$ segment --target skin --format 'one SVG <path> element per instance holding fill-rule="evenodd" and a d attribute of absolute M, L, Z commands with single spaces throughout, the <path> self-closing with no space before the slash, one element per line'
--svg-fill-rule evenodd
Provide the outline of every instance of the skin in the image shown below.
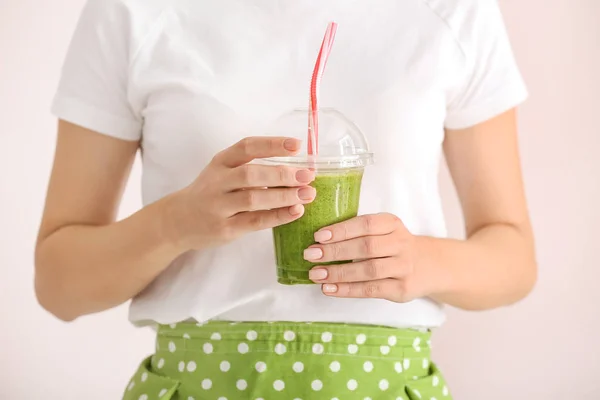
<path fill-rule="evenodd" d="M 251 231 L 266 229 L 295 220 L 303 214 L 303 206 L 314 199 L 315 193 L 308 185 L 315 177 L 310 171 L 282 167 L 247 165 L 254 158 L 291 155 L 298 151 L 301 143 L 287 138 L 247 138 L 218 154 L 189 186 L 143 208 L 128 218 L 116 222 L 117 210 L 139 143 L 120 140 L 60 121 L 56 154 L 36 249 L 35 287 L 39 303 L 57 317 L 66 321 L 111 308 L 127 301 L 139 293 L 170 265 L 171 261 L 185 252 L 219 246 Z M 536 277 L 533 237 L 527 212 L 518 156 L 515 114 L 514 110 L 472 128 L 447 132 L 444 149 L 464 212 L 467 232 L 467 240 L 438 239 L 411 235 L 397 216 L 382 214 L 363 216 L 320 230 L 314 237 L 319 244 L 307 249 L 305 257 L 313 261 L 360 259 L 365 261 L 313 269 L 311 279 L 322 284 L 324 295 L 340 297 L 375 297 L 401 302 L 424 296 L 465 309 L 480 310 L 511 304 L 525 297 L 533 287 Z"/>
<path fill-rule="evenodd" d="M 311 272 L 311 279 L 322 284 L 323 291 L 327 296 L 342 297 L 371 297 L 403 302 L 426 296 L 443 303 L 467 310 L 484 310 L 511 304 L 524 298 L 533 288 L 537 274 L 533 237 L 524 192 L 518 152 L 515 109 L 472 128 L 446 132 L 444 150 L 450 171 L 461 203 L 466 225 L 467 240 L 442 239 L 411 235 L 399 218 L 390 214 L 367 215 L 323 229 L 315 234 L 315 241 L 321 243 L 305 251 L 305 258 L 313 262 L 322 262 L 362 259 L 366 261 L 327 267 L 315 267 Z"/>

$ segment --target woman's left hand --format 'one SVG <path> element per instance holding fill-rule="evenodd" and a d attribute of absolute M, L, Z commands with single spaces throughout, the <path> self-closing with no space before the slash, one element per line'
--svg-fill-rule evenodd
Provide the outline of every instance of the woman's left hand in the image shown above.
<path fill-rule="evenodd" d="M 354 260 L 345 264 L 316 266 L 310 272 L 310 279 L 322 285 L 323 293 L 329 296 L 357 298 L 379 298 L 397 302 L 406 302 L 426 294 L 416 275 L 416 238 L 406 228 L 399 218 L 388 213 L 361 216 L 322 229 L 315 233 L 315 240 L 318 244 L 312 246 L 304 251 L 304 259 L 314 263 Z"/>

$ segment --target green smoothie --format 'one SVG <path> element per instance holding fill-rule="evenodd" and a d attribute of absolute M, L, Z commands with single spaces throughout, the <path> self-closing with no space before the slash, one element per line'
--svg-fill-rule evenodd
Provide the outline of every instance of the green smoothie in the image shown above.
<path fill-rule="evenodd" d="M 273 230 L 277 267 L 278 283 L 289 285 L 315 283 L 308 279 L 308 272 L 316 265 L 321 265 L 325 263 L 315 264 L 304 260 L 303 255 L 304 250 L 314 244 L 314 233 L 323 227 L 355 217 L 358 212 L 361 183 L 363 174 L 363 169 L 346 170 L 325 172 L 319 172 L 312 184 L 317 193 L 316 198 L 312 203 L 305 206 L 305 213 L 301 218 L 291 223 L 274 228 Z"/>

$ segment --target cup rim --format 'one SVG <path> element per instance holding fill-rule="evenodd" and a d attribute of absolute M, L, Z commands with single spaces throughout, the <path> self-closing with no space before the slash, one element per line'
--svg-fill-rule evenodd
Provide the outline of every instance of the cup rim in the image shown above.
<path fill-rule="evenodd" d="M 367 152 L 361 152 L 354 154 L 335 156 L 308 155 L 283 157 L 273 157 L 256 160 L 257 162 L 272 165 L 285 165 L 298 168 L 313 168 L 317 170 L 331 170 L 348 169 L 363 168 L 373 164 L 373 153 Z"/>

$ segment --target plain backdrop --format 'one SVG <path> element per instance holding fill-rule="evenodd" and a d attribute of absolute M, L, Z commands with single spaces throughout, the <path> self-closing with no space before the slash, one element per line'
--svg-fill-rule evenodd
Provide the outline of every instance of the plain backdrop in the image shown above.
<path fill-rule="evenodd" d="M 448 322 L 435 335 L 434 355 L 448 378 L 456 400 L 519 400 L 600 399 L 600 289 L 599 227 L 600 223 L 600 129 L 597 121 L 600 114 L 600 0 L 506 0 L 501 2 L 515 52 L 532 96 L 520 111 L 521 150 L 529 203 L 536 234 L 540 273 L 537 288 L 529 298 L 513 307 L 482 313 L 468 313 L 450 309 Z M 128 325 L 125 306 L 67 324 L 55 320 L 37 305 L 33 291 L 33 249 L 54 150 L 56 120 L 48 112 L 60 69 L 83 0 L 0 0 L 0 399 L 25 399 L 98 400 L 119 399 L 127 380 L 142 359 L 153 349 L 153 332 Z M 462 236 L 461 217 L 453 188 L 444 169 L 441 182 L 452 236 Z M 136 164 L 120 215 L 126 216 L 140 207 L 140 164 Z"/>

